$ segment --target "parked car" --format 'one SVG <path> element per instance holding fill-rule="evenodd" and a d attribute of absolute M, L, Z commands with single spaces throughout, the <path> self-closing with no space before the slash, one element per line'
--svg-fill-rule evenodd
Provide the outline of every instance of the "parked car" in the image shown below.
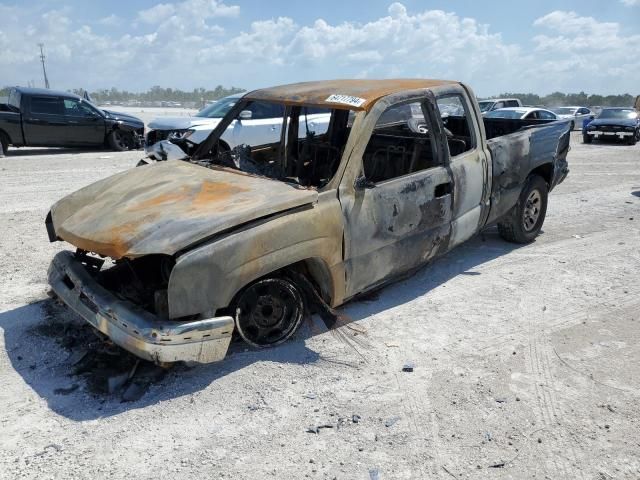
<path fill-rule="evenodd" d="M 626 141 L 629 145 L 635 145 L 640 139 L 640 119 L 638 110 L 630 107 L 628 108 L 604 108 L 598 116 L 590 122 L 583 133 L 583 139 L 584 143 L 590 143 L 594 140 L 613 139 L 622 140 Z"/>
<path fill-rule="evenodd" d="M 522 107 L 523 105 L 520 99 L 514 98 L 504 98 L 500 99 L 493 99 L 483 100 L 479 101 L 480 110 L 483 115 L 494 110 L 506 108 L 517 107 Z"/>
<path fill-rule="evenodd" d="M 16 147 L 27 146 L 68 147 L 105 146 L 115 150 L 135 149 L 141 147 L 144 129 L 143 121 L 133 116 L 99 108 L 90 102 L 72 93 L 43 89 L 16 87 L 10 90 L 6 111 L 0 111 L 0 140 L 5 153 L 9 144 Z"/>
<path fill-rule="evenodd" d="M 571 106 L 565 107 L 556 107 L 551 109 L 560 119 L 571 120 L 571 129 L 581 128 L 585 119 L 586 119 L 595 114 L 589 108 L 585 107 Z"/>
<path fill-rule="evenodd" d="M 168 140 L 177 145 L 188 155 L 194 152 L 204 140 L 208 137 L 224 116 L 244 94 L 234 94 L 223 99 L 199 112 L 193 117 L 158 118 L 149 124 L 150 130 L 147 134 L 145 144 L 145 150 L 149 153 L 153 151 L 157 141 Z M 260 104 L 254 104 L 248 106 L 237 119 L 229 125 L 221 137 L 220 148 L 229 151 L 239 145 L 247 144 L 252 145 L 260 144 L 267 141 L 273 134 L 281 131 L 282 121 L 285 110 L 281 105 L 267 106 Z M 305 128 L 300 130 L 300 136 L 306 135 L 306 128 L 318 134 L 326 133 L 330 115 L 312 107 L 308 107 L 302 112 Z"/>
<path fill-rule="evenodd" d="M 485 114 L 486 119 L 487 118 L 519 119 L 524 120 L 541 120 L 554 121 L 559 119 L 555 113 L 547 109 L 527 107 L 514 107 L 512 108 L 504 108 L 492 111 Z"/>
<path fill-rule="evenodd" d="M 292 337 L 310 307 L 326 313 L 359 294 L 384 285 L 435 259 L 494 223 L 505 240 L 522 244 L 533 241 L 542 229 L 550 191 L 568 175 L 569 123 L 557 122 L 521 129 L 528 121 L 483 118 L 471 88 L 456 81 L 413 79 L 409 80 L 347 80 L 308 82 L 253 91 L 241 97 L 197 150 L 186 160 L 157 162 L 120 173 L 83 188 L 55 203 L 45 220 L 50 241 L 65 241 L 78 250 L 58 252 L 49 267 L 48 280 L 55 294 L 84 319 L 121 346 L 139 356 L 156 362 L 189 361 L 210 362 L 224 358 L 233 333 L 256 348 L 276 345 Z M 222 136 L 248 109 L 283 109 L 282 131 L 274 131 L 266 143 L 238 146 L 231 151 L 221 148 Z M 329 128 L 322 134 L 307 131 L 302 111 L 312 107 L 330 116 Z M 443 114 L 439 106 L 459 105 L 462 115 Z M 511 132 L 499 137 L 495 123 L 510 124 Z"/>

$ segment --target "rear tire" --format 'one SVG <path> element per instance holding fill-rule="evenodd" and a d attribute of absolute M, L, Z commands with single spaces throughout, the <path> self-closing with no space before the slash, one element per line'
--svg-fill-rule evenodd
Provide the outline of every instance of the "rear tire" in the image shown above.
<path fill-rule="evenodd" d="M 129 149 L 132 144 L 131 139 L 129 134 L 118 129 L 115 129 L 108 135 L 107 140 L 108 145 L 112 150 L 119 151 L 124 151 Z"/>
<path fill-rule="evenodd" d="M 546 215 L 548 196 L 548 188 L 546 183 L 542 177 L 538 175 L 530 175 L 526 181 L 518 201 L 508 214 L 498 223 L 498 229 L 502 238 L 510 242 L 524 244 L 532 242 L 540 232 Z"/>
<path fill-rule="evenodd" d="M 634 135 L 630 137 L 627 143 L 632 146 L 636 145 L 637 141 L 637 137 L 634 133 Z"/>
<path fill-rule="evenodd" d="M 583 143 L 588 144 L 592 143 L 592 139 L 593 140 L 591 136 L 586 134 L 583 134 Z"/>

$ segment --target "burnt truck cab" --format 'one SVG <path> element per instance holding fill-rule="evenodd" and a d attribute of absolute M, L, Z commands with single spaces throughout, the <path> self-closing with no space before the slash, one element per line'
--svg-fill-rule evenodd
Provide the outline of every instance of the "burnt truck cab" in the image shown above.
<path fill-rule="evenodd" d="M 118 344 L 144 358 L 158 362 L 181 361 L 211 362 L 223 359 L 233 334 L 255 347 L 275 346 L 291 337 L 311 307 L 331 309 L 364 292 L 403 276 L 475 235 L 487 225 L 497 223 L 504 238 L 523 243 L 532 241 L 542 228 L 548 193 L 567 176 L 569 122 L 499 121 L 484 120 L 470 87 L 455 81 L 410 79 L 406 80 L 344 80 L 302 83 L 253 91 L 239 101 L 189 159 L 156 162 L 118 174 L 83 188 L 54 204 L 46 220 L 50 241 L 64 240 L 78 249 L 57 253 L 49 269 L 49 281 L 56 296 Z M 281 109 L 283 121 L 256 145 L 239 145 L 231 150 L 222 147 L 220 137 L 232 122 L 242 122 L 247 106 Z M 312 108 L 315 115 L 327 115 L 328 128 L 315 133 L 306 119 Z"/>
<path fill-rule="evenodd" d="M 124 113 L 101 109 L 89 101 L 72 93 L 46 89 L 15 87 L 10 90 L 5 110 L 0 112 L 0 140 L 4 150 L 10 145 L 16 147 L 31 146 L 54 147 L 108 147 L 114 150 L 141 148 L 144 130 L 144 122 L 138 118 Z"/>

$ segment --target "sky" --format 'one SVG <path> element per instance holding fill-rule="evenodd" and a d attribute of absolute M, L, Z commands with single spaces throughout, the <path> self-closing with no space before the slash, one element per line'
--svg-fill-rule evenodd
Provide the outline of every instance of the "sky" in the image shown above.
<path fill-rule="evenodd" d="M 52 88 L 61 89 L 83 88 L 91 91 L 114 87 L 131 91 L 144 91 L 154 85 L 191 90 L 197 87 L 233 86 L 251 89 L 300 81 L 339 78 L 383 78 L 416 77 L 464 80 L 482 97 L 507 92 L 547 94 L 556 91 L 607 94 L 640 93 L 640 0 L 545 0 L 529 1 L 425 0 L 381 1 L 322 0 L 318 1 L 250 0 L 184 0 L 176 2 L 141 0 L 99 2 L 83 0 L 0 1 L 0 85 L 43 85 L 38 43 L 44 42 L 48 77 Z"/>

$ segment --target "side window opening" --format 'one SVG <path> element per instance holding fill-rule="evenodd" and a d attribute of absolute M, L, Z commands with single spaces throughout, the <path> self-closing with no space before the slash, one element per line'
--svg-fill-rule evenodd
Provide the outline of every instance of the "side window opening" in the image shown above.
<path fill-rule="evenodd" d="M 353 117 L 350 110 L 324 108 L 308 106 L 295 106 L 290 109 L 288 120 L 288 128 L 286 140 L 286 152 L 284 166 L 285 175 L 303 186 L 321 187 L 327 184 L 336 173 L 349 135 Z"/>
<path fill-rule="evenodd" d="M 65 107 L 63 102 L 61 98 L 53 97 L 39 97 L 35 96 L 31 98 L 31 112 L 39 114 L 60 115 L 64 115 Z"/>
<path fill-rule="evenodd" d="M 369 181 L 377 183 L 413 173 L 440 165 L 439 159 L 436 153 L 431 126 L 425 118 L 421 103 L 416 101 L 392 106 L 387 109 L 378 119 L 363 155 L 363 163 L 364 175 Z"/>
<path fill-rule="evenodd" d="M 84 104 L 80 101 L 75 99 L 64 99 L 65 115 L 69 116 L 80 117 L 89 117 L 96 116 L 94 112 L 91 108 Z"/>
<path fill-rule="evenodd" d="M 437 102 L 444 127 L 451 157 L 455 157 L 476 147 L 476 142 L 471 126 L 469 110 L 462 96 L 457 94 L 438 97 Z"/>

